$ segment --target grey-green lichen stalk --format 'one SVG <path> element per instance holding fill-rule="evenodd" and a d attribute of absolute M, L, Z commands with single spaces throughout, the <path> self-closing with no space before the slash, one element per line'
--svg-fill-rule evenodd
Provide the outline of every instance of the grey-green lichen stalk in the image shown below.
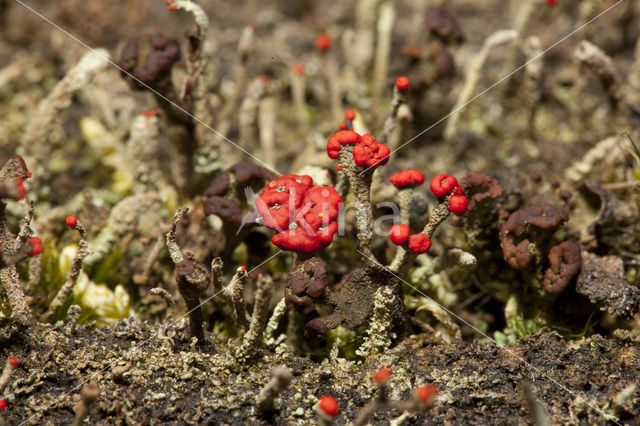
<path fill-rule="evenodd" d="M 50 93 L 38 105 L 37 109 L 27 127 L 18 149 L 18 154 L 22 156 L 32 169 L 33 173 L 32 182 L 33 186 L 42 192 L 48 189 L 47 181 L 50 176 L 49 166 L 51 162 L 51 155 L 55 145 L 49 142 L 49 135 L 54 124 L 61 112 L 70 106 L 75 93 L 87 85 L 97 73 L 107 67 L 110 54 L 104 49 L 94 49 L 88 53 L 72 68 L 68 71 L 63 79 L 59 81 Z"/>
<path fill-rule="evenodd" d="M 262 344 L 263 337 L 263 333 L 269 312 L 273 283 L 271 277 L 262 273 L 258 278 L 254 306 L 248 330 L 244 336 L 240 347 L 236 353 L 236 359 L 240 362 L 247 362 L 256 356 Z"/>
<path fill-rule="evenodd" d="M 275 407 L 275 400 L 282 392 L 286 390 L 291 382 L 292 378 L 291 370 L 284 365 L 273 368 L 271 372 L 272 378 L 261 390 L 256 400 L 256 404 L 259 412 L 262 414 L 268 414 L 274 411 Z"/>
<path fill-rule="evenodd" d="M 90 266 L 99 263 L 112 252 L 117 243 L 127 234 L 136 230 L 138 225 L 142 223 L 141 217 L 150 212 L 162 211 L 162 204 L 160 196 L 155 192 L 144 192 L 127 197 L 114 206 L 110 212 L 106 226 L 91 243 L 93 249 L 93 253 L 85 258 L 85 263 Z"/>
<path fill-rule="evenodd" d="M 76 222 L 71 228 L 77 231 L 80 236 L 79 246 L 72 262 L 69 274 L 67 279 L 50 304 L 43 318 L 46 321 L 51 320 L 59 309 L 64 305 L 74 288 L 77 282 L 78 277 L 82 269 L 83 260 L 92 253 L 87 241 L 87 235 L 84 227 L 78 219 Z"/>
<path fill-rule="evenodd" d="M 343 173 L 347 176 L 354 195 L 356 211 L 357 233 L 360 249 L 367 256 L 373 257 L 370 248 L 373 235 L 373 225 L 374 221 L 371 207 L 370 194 L 372 179 L 375 168 L 367 169 L 363 172 L 363 168 L 355 164 L 353 157 L 353 145 L 345 145 L 341 147 L 338 161 Z"/>
<path fill-rule="evenodd" d="M 393 328 L 393 314 L 396 303 L 396 295 L 391 286 L 385 286 L 378 289 L 375 294 L 373 316 L 367 330 L 367 336 L 360 348 L 356 352 L 357 355 L 362 356 L 369 360 L 384 356 L 391 346 L 393 339 L 397 336 L 391 331 Z M 385 360 L 380 359 L 383 364 Z"/>

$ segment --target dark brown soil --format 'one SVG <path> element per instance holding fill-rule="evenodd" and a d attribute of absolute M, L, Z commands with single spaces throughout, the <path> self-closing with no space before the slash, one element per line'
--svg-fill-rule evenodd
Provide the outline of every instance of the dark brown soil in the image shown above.
<path fill-rule="evenodd" d="M 341 358 L 319 364 L 290 354 L 285 348 L 267 355 L 249 368 L 237 366 L 225 348 L 198 349 L 188 341 L 183 324 L 161 328 L 131 320 L 123 320 L 115 326 L 100 330 L 89 325 L 35 326 L 29 332 L 5 341 L 0 356 L 16 355 L 21 362 L 9 387 L 11 409 L 0 417 L 7 424 L 69 424 L 74 418 L 73 407 L 83 383 L 90 381 L 99 385 L 103 392 L 90 413 L 90 424 L 286 424 L 313 421 L 315 398 L 326 393 L 339 400 L 341 411 L 337 423 L 342 424 L 354 418 L 360 408 L 371 400 L 375 387 L 369 377 L 376 365 L 357 365 Z M 624 401 L 619 401 L 621 392 L 640 379 L 640 338 L 627 335 L 608 340 L 598 335 L 568 343 L 553 332 L 526 337 L 513 346 L 501 348 L 493 344 L 465 343 L 449 346 L 426 344 L 423 336 L 413 336 L 393 350 L 391 367 L 394 372 L 390 387 L 392 398 L 408 399 L 414 386 L 425 383 L 436 383 L 440 392 L 433 412 L 408 417 L 406 424 L 525 424 L 533 422 L 522 393 L 525 385 L 530 385 L 554 424 L 637 423 L 640 419 L 640 395 L 636 390 Z M 270 367 L 286 364 L 294 373 L 292 385 L 282 396 L 271 418 L 256 416 L 254 401 L 259 390 L 269 379 Z M 373 424 L 381 424 L 403 413 L 383 410 L 372 419 Z"/>

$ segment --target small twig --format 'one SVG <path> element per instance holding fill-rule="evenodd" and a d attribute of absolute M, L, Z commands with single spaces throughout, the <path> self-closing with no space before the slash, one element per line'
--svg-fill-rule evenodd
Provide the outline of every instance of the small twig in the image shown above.
<path fill-rule="evenodd" d="M 518 36 L 518 32 L 514 30 L 507 30 L 503 29 L 495 32 L 488 37 L 479 51 L 472 60 L 466 75 L 464 84 L 447 122 L 444 134 L 445 140 L 451 140 L 456 134 L 458 130 L 458 122 L 460 118 L 461 111 L 471 98 L 474 90 L 481 76 L 482 69 L 492 49 L 513 39 Z"/>
<path fill-rule="evenodd" d="M 640 186 L 640 181 L 622 181 L 624 182 L 606 183 L 601 184 L 602 188 L 612 191 L 615 190 L 624 190 L 629 189 Z"/>

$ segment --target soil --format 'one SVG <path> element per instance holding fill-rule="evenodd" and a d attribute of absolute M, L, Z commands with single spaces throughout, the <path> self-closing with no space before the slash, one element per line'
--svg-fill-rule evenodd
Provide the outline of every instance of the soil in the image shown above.
<path fill-rule="evenodd" d="M 34 326 L 26 336 L 22 334 L 5 341 L 0 356 L 16 355 L 21 361 L 9 389 L 11 409 L 0 418 L 7 424 L 70 424 L 74 419 L 73 407 L 79 398 L 77 388 L 87 381 L 98 384 L 103 394 L 89 411 L 92 424 L 282 424 L 313 422 L 316 417 L 313 407 L 317 397 L 330 392 L 339 402 L 342 413 L 335 424 L 343 424 L 354 417 L 377 391 L 369 376 L 379 366 L 375 363 L 358 364 L 339 358 L 318 363 L 291 354 L 284 346 L 272 353 L 265 352 L 257 362 L 249 367 L 237 365 L 224 347 L 216 346 L 204 352 L 191 342 L 184 324 L 153 326 L 133 320 L 122 320 L 117 325 L 100 328 L 90 325 L 69 324 L 53 326 Z M 619 394 L 639 381 L 640 371 L 640 337 L 624 333 L 610 339 L 597 335 L 571 342 L 549 331 L 521 339 L 517 344 L 501 348 L 492 343 L 461 343 L 454 345 L 433 345 L 414 335 L 392 350 L 391 398 L 407 399 L 417 384 L 434 383 L 439 389 L 438 403 L 432 411 L 409 416 L 405 424 L 529 424 L 533 421 L 522 391 L 530 385 L 554 424 L 604 424 L 607 417 L 623 424 L 634 424 L 640 421 L 640 400 L 637 393 L 620 402 Z M 256 414 L 255 402 L 259 389 L 270 380 L 270 367 L 284 364 L 293 371 L 291 387 L 281 394 L 274 413 L 267 418 Z M 396 411 L 382 410 L 370 421 L 380 425 L 403 414 Z"/>

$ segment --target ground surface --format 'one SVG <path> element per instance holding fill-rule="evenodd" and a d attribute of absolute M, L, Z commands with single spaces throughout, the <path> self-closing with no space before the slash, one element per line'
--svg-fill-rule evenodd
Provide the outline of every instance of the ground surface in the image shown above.
<path fill-rule="evenodd" d="M 331 394 L 339 401 L 342 413 L 336 423 L 341 424 L 354 418 L 361 406 L 369 401 L 375 388 L 369 377 L 374 365 L 356 365 L 341 358 L 319 364 L 294 356 L 282 348 L 247 367 L 240 367 L 220 348 L 201 350 L 191 347 L 183 329 L 171 326 L 166 329 L 124 320 L 115 326 L 100 330 L 90 326 L 34 327 L 29 335 L 5 343 L 0 355 L 14 354 L 22 360 L 10 388 L 12 409 L 0 418 L 7 424 L 69 424 L 73 418 L 73 403 L 78 400 L 78 388 L 86 379 L 100 385 L 103 394 L 91 410 L 91 424 L 229 424 L 304 423 L 317 418 L 312 409 L 316 396 Z M 447 346 L 420 343 L 419 337 L 412 337 L 393 351 L 391 398 L 408 399 L 415 384 L 434 383 L 441 390 L 433 412 L 408 417 L 405 424 L 532 423 L 532 418 L 522 393 L 524 385 L 529 384 L 555 424 L 607 423 L 604 414 L 622 423 L 632 424 L 639 421 L 640 401 L 635 395 L 621 402 L 618 395 L 640 378 L 640 338 L 627 335 L 610 340 L 597 335 L 579 341 L 567 342 L 551 332 L 524 338 L 513 346 L 500 348 L 492 344 L 463 343 Z M 260 388 L 268 381 L 270 368 L 281 363 L 290 367 L 294 375 L 291 387 L 282 394 L 275 413 L 269 419 L 256 415 L 254 400 Z M 402 412 L 383 412 L 371 422 L 384 424 L 383 420 L 398 417 Z"/>

